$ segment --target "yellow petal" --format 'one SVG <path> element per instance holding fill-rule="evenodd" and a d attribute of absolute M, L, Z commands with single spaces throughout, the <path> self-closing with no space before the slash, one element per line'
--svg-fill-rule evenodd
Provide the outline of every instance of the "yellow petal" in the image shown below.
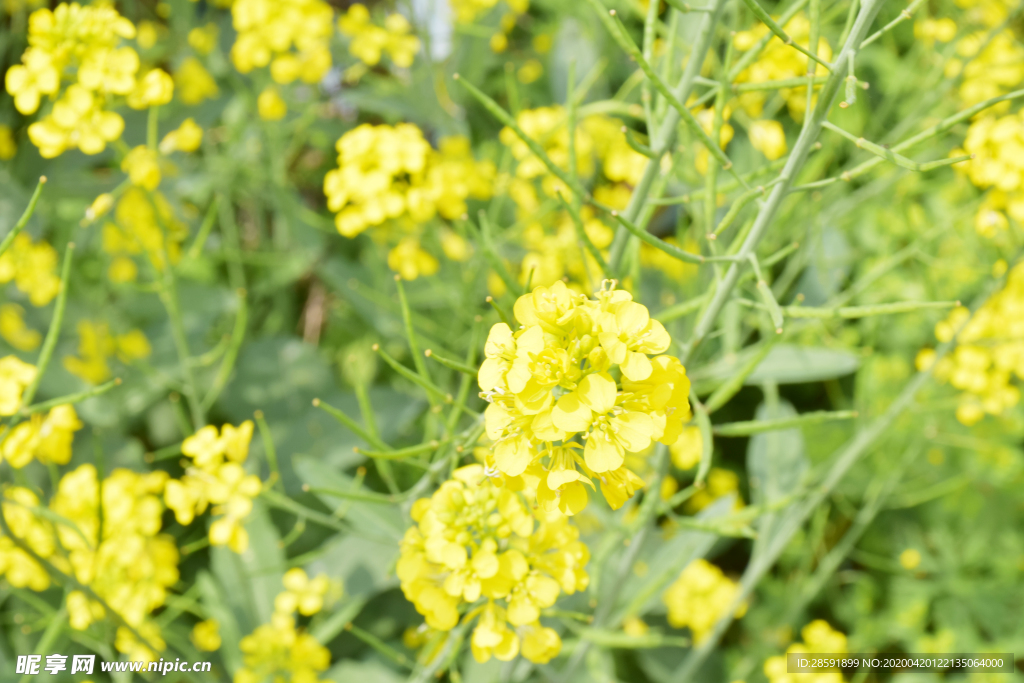
<path fill-rule="evenodd" d="M 632 351 L 627 351 L 624 362 L 620 366 L 622 373 L 628 380 L 635 381 L 639 381 L 647 379 L 652 374 L 652 366 L 648 357 L 643 353 Z"/>
<path fill-rule="evenodd" d="M 611 410 L 615 403 L 616 393 L 616 384 L 607 374 L 592 374 L 583 378 L 575 393 L 579 395 L 580 401 L 599 415 L 604 414 Z"/>
<path fill-rule="evenodd" d="M 624 454 L 620 447 L 597 434 L 592 432 L 586 443 L 584 451 L 584 457 L 587 467 L 595 473 L 600 473 L 617 469 L 623 464 Z"/>
<path fill-rule="evenodd" d="M 589 426 L 592 418 L 592 412 L 590 408 L 581 402 L 579 392 L 574 392 L 561 397 L 551 412 L 551 419 L 556 427 L 569 433 L 581 432 L 586 430 Z"/>
<path fill-rule="evenodd" d="M 652 435 L 655 431 L 654 421 L 648 415 L 637 412 L 628 412 L 612 419 L 612 423 L 615 429 L 616 437 L 629 452 L 639 452 L 645 449 L 650 445 Z"/>

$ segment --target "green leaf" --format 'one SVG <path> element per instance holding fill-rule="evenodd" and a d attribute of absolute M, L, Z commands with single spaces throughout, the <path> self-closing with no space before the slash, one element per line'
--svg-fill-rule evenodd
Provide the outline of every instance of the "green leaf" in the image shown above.
<path fill-rule="evenodd" d="M 396 507 L 349 500 L 323 492 L 314 494 L 332 510 L 336 510 L 343 505 L 345 509 L 344 517 L 356 529 L 366 532 L 366 538 L 386 544 L 391 543 L 397 553 L 397 544 L 404 533 L 406 525 Z M 293 465 L 300 480 L 316 488 L 343 490 L 353 490 L 355 485 L 353 478 L 331 467 L 323 461 L 304 455 L 294 457 Z"/>
<path fill-rule="evenodd" d="M 846 376 L 855 372 L 860 366 L 860 358 L 851 352 L 820 347 L 810 347 L 787 344 L 776 344 L 743 383 L 747 386 L 758 386 L 769 380 L 778 384 L 796 384 L 821 381 Z M 757 348 L 749 348 L 745 351 L 711 364 L 692 373 L 692 378 L 700 394 L 709 393 L 712 389 L 725 381 L 741 368 L 749 356 Z"/>

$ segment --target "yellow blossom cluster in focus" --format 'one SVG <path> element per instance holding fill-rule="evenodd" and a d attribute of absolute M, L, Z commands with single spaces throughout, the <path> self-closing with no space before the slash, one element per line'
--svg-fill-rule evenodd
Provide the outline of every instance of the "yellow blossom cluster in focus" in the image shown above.
<path fill-rule="evenodd" d="M 159 67 L 140 73 L 140 59 L 135 49 L 120 42 L 136 37 L 136 26 L 108 4 L 86 5 L 62 3 L 53 10 L 42 8 L 30 14 L 28 30 L 28 47 L 22 56 L 21 63 L 10 68 L 6 76 L 6 89 L 13 96 L 17 110 L 25 115 L 37 112 L 45 95 L 55 101 L 50 113 L 28 127 L 29 137 L 44 158 L 54 158 L 69 149 L 78 149 L 87 154 L 96 154 L 121 136 L 125 126 L 122 117 L 112 110 L 122 99 L 132 108 L 141 109 L 168 103 L 173 95 L 173 79 Z"/>
<path fill-rule="evenodd" d="M 484 662 L 493 657 L 506 662 L 521 654 L 531 662 L 546 663 L 559 653 L 562 643 L 556 631 L 540 624 L 541 610 L 551 607 L 561 593 L 571 594 L 586 588 L 589 580 L 584 568 L 589 556 L 587 547 L 578 540 L 579 531 L 559 512 L 532 506 L 511 489 L 497 486 L 481 464 L 460 467 L 431 497 L 417 500 L 410 513 L 417 524 L 406 531 L 396 571 L 404 594 L 425 618 L 428 626 L 446 632 L 462 621 L 478 619 L 469 643 L 476 661 Z M 460 617 L 459 606 L 472 605 L 482 598 L 487 601 Z"/>
<path fill-rule="evenodd" d="M 966 174 L 974 185 L 988 191 L 975 217 L 975 230 L 984 237 L 992 237 L 1008 228 L 1009 222 L 1007 216 L 1017 222 L 1018 226 L 1024 226 L 1024 109 L 1017 113 L 1000 117 L 988 116 L 978 119 L 972 123 L 965 138 L 963 150 L 953 150 L 952 155 L 972 154 L 972 159 L 955 167 Z"/>
<path fill-rule="evenodd" d="M 735 83 L 754 83 L 807 77 L 809 57 L 786 44 L 774 34 L 756 61 L 738 75 Z M 809 50 L 811 23 L 804 13 L 799 13 L 786 23 L 783 29 L 795 43 Z M 807 107 L 806 85 L 800 87 L 781 89 L 780 93 L 785 100 L 791 117 L 798 122 L 802 121 Z M 734 38 L 734 45 L 738 50 L 751 50 L 759 41 L 770 33 L 769 28 L 759 22 L 754 29 L 737 33 Z M 750 116 L 760 117 L 768 97 L 764 91 L 745 92 L 739 99 L 739 103 Z M 830 62 L 832 57 L 831 47 L 825 37 L 820 37 L 815 54 L 826 62 Z M 828 71 L 822 64 L 816 64 L 814 74 L 818 76 L 827 75 Z"/>
<path fill-rule="evenodd" d="M 16 236 L 12 244 L 0 257 L 0 283 L 14 282 L 18 289 L 29 296 L 29 301 L 35 306 L 43 306 L 49 303 L 58 293 L 60 286 L 60 279 L 57 273 L 57 253 L 51 245 L 43 241 L 35 242 L 24 232 Z"/>
<path fill-rule="evenodd" d="M 670 345 L 670 337 L 660 322 L 651 319 L 646 307 L 632 300 L 630 293 L 605 285 L 592 299 L 556 282 L 551 288 L 539 287 L 515 301 L 514 314 L 521 327 L 514 331 L 504 322 L 492 326 L 485 348 L 485 358 L 477 375 L 482 397 L 490 403 L 485 412 L 486 434 L 494 444 L 487 463 L 505 475 L 505 484 L 516 489 L 532 488 L 542 508 L 574 514 L 585 508 L 595 478 L 611 508 L 618 509 L 643 485 L 642 479 L 624 465 L 626 453 L 641 453 L 655 441 L 670 445 L 675 442 L 690 414 L 688 398 L 690 383 L 684 367 L 673 356 L 661 355 Z"/>
<path fill-rule="evenodd" d="M 212 505 L 211 513 L 219 517 L 210 524 L 209 537 L 210 543 L 215 546 L 226 546 L 239 554 L 249 547 L 249 538 L 243 523 L 252 510 L 254 498 L 260 493 L 262 485 L 258 476 L 246 473 L 243 466 L 248 456 L 254 423 L 247 421 L 236 427 L 225 423 L 219 432 L 215 426 L 203 427 L 183 442 L 181 452 L 192 460 L 181 479 L 168 481 L 164 494 L 166 505 L 173 511 L 179 524 L 186 526 Z"/>
<path fill-rule="evenodd" d="M 322 575 L 311 580 L 303 569 L 293 567 L 282 577 L 285 590 L 276 596 L 274 603 L 275 610 L 269 623 L 261 625 L 239 642 L 243 656 L 243 665 L 234 675 L 234 683 L 260 683 L 267 680 L 281 681 L 289 680 L 299 683 L 317 683 L 319 672 L 325 671 L 330 664 L 330 652 L 303 628 L 297 628 L 295 612 L 307 617 L 322 611 L 331 588 L 328 578 Z"/>
<path fill-rule="evenodd" d="M 1012 383 L 1014 377 L 1024 380 L 1024 263 L 1010 270 L 1005 287 L 994 295 L 972 316 L 967 308 L 961 306 L 954 309 L 947 318 L 936 325 L 935 332 L 938 342 L 947 342 L 961 329 L 955 351 L 935 364 L 935 351 L 925 348 L 918 354 L 916 363 L 919 370 L 929 369 L 934 364 L 935 377 L 963 392 L 956 413 L 958 421 L 966 425 L 974 425 L 987 414 L 999 416 L 1020 402 L 1020 389 Z"/>
<path fill-rule="evenodd" d="M 492 162 L 478 162 L 473 158 L 468 140 L 459 136 L 441 140 L 439 149 L 434 150 L 414 124 L 400 124 L 396 126 L 363 124 L 344 134 L 337 142 L 338 166 L 326 175 L 324 185 L 329 210 L 336 213 L 335 224 L 340 234 L 352 238 L 371 228 L 387 227 L 386 231 L 375 231 L 374 237 L 381 241 L 397 243 L 389 255 L 389 266 L 407 280 L 436 272 L 439 264 L 420 244 L 419 227 L 438 216 L 447 220 L 457 219 L 467 213 L 467 199 L 488 199 L 491 195 L 495 171 Z M 457 236 L 450 232 L 442 239 L 445 252 L 452 258 L 465 258 L 469 249 L 450 243 Z"/>
<path fill-rule="evenodd" d="M 738 593 L 739 584 L 729 579 L 718 567 L 699 557 L 688 564 L 676 580 L 669 587 L 663 596 L 663 600 L 668 610 L 668 623 L 675 628 L 689 628 L 696 643 L 700 643 L 705 640 L 720 617 L 724 615 Z M 737 610 L 735 615 L 738 619 L 745 613 L 746 607 L 742 604 Z"/>
<path fill-rule="evenodd" d="M 815 620 L 801 630 L 803 641 L 789 646 L 786 650 L 787 654 L 845 654 L 847 650 L 846 635 L 832 629 L 825 620 Z M 765 661 L 764 672 L 770 683 L 842 683 L 843 679 L 842 673 L 838 670 L 820 673 L 788 673 L 787 658 L 784 654 L 771 657 Z"/>
<path fill-rule="evenodd" d="M 88 587 L 99 600 L 78 589 L 66 593 L 68 620 L 73 629 L 84 630 L 112 610 L 128 625 L 118 627 L 114 646 L 133 660 L 154 660 L 165 646 L 158 626 L 148 617 L 166 602 L 167 590 L 178 581 L 178 552 L 172 537 L 160 534 L 163 506 L 159 497 L 168 476 L 162 471 L 140 474 L 123 469 L 114 470 L 101 484 L 94 465 L 85 464 L 62 476 L 48 507 L 50 513 L 70 523 L 53 525 L 48 519 L 31 511 L 41 504 L 35 494 L 22 487 L 7 488 L 2 511 L 15 539 L 0 535 L 0 570 L 12 585 L 42 592 L 51 584 L 48 571 L 20 546 L 24 545 L 59 571 L 72 576 L 82 585 Z M 132 630 L 144 637 L 144 641 L 138 640 Z"/>

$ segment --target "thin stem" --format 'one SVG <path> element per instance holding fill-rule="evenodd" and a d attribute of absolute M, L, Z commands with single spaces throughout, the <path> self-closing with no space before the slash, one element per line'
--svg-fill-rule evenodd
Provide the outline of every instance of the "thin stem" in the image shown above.
<path fill-rule="evenodd" d="M 22 396 L 23 405 L 31 404 L 43 376 L 52 358 L 59 337 L 66 308 L 69 280 L 75 247 L 74 243 L 69 242 L 66 247 L 61 274 L 61 279 L 53 315 L 36 364 L 36 375 L 31 384 L 27 387 Z"/>
<path fill-rule="evenodd" d="M 10 248 L 15 239 L 24 229 L 33 215 L 41 195 L 42 189 L 47 181 L 46 176 L 41 176 L 25 210 L 17 222 L 0 243 L 0 257 Z"/>

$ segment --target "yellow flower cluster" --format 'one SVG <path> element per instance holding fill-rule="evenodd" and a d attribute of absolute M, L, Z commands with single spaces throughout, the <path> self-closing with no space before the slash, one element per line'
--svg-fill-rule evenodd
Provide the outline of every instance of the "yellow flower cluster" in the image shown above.
<path fill-rule="evenodd" d="M 35 413 L 29 419 L 18 424 L 9 431 L 0 432 L 4 437 L 0 450 L 1 459 L 6 460 L 11 467 L 19 469 L 28 464 L 33 458 L 44 464 L 67 464 L 71 457 L 74 433 L 83 427 L 72 405 L 64 404 L 53 407 L 44 417 L 42 413 Z"/>
<path fill-rule="evenodd" d="M 661 323 L 650 318 L 647 308 L 632 300 L 632 295 L 606 282 L 594 300 L 572 291 L 561 281 L 548 288 L 541 286 L 516 301 L 513 312 L 521 327 L 514 331 L 502 322 L 491 327 L 478 377 L 481 395 L 490 403 L 485 412 L 486 433 L 493 443 L 490 461 L 515 487 L 530 486 L 542 507 L 573 515 L 585 507 L 593 478 L 598 479 L 605 498 L 614 510 L 622 506 L 644 482 L 624 465 L 626 453 L 641 453 L 655 441 L 670 445 L 675 442 L 690 414 L 688 399 L 690 384 L 684 367 L 673 356 L 663 355 L 671 339 Z"/>
<path fill-rule="evenodd" d="M 946 75 L 951 77 L 959 75 L 963 77 L 958 94 L 964 105 L 972 105 L 988 99 L 1002 95 L 1014 89 L 1024 78 L 1024 47 L 1011 31 L 1006 30 L 997 34 L 989 40 L 988 31 L 983 31 L 969 35 L 957 42 L 956 49 L 959 59 L 951 59 L 946 65 Z M 1009 102 L 998 104 L 994 111 L 1006 110 L 1009 106 Z"/>
<path fill-rule="evenodd" d="M 377 66 L 385 52 L 389 55 L 396 67 L 409 68 L 421 46 L 420 39 L 411 34 L 411 25 L 403 15 L 397 13 L 389 14 L 385 19 L 383 28 L 372 23 L 369 11 L 364 4 L 356 3 L 349 7 L 348 12 L 340 17 L 338 24 L 341 34 L 351 37 L 348 51 L 366 66 Z M 360 73 L 361 69 L 352 74 Z"/>
<path fill-rule="evenodd" d="M 118 200 L 112 221 L 107 221 L 103 226 L 103 250 L 114 257 L 108 270 L 108 276 L 113 283 L 134 282 L 138 276 L 138 268 L 132 256 L 145 254 L 155 269 L 161 272 L 170 260 L 171 265 L 179 260 L 181 252 L 180 246 L 188 234 L 187 226 L 176 218 L 168 200 L 159 192 L 150 193 L 138 187 L 129 187 Z"/>
<path fill-rule="evenodd" d="M 236 0 L 232 6 L 233 24 L 238 34 L 231 50 L 231 60 L 239 72 L 246 74 L 257 68 L 269 66 L 272 80 L 281 85 L 289 84 L 299 79 L 306 83 L 317 83 L 331 67 L 330 39 L 333 32 L 333 13 L 330 5 L 322 0 Z M 271 85 L 261 94 L 260 116 L 268 121 L 283 118 L 284 101 L 278 96 L 281 107 L 268 108 L 265 95 L 276 95 L 277 91 Z"/>
<path fill-rule="evenodd" d="M 719 498 L 732 494 L 735 496 L 734 509 L 741 509 L 744 504 L 739 492 L 739 475 L 734 471 L 722 468 L 713 467 L 709 470 L 705 487 L 695 492 L 687 502 L 685 508 L 687 512 L 694 513 L 703 509 Z"/>
<path fill-rule="evenodd" d="M 174 82 L 181 102 L 189 106 L 201 103 L 206 99 L 216 97 L 219 93 L 219 89 L 214 78 L 197 58 L 191 56 L 184 59 L 178 67 L 174 74 Z"/>
<path fill-rule="evenodd" d="M 60 286 L 60 279 L 57 273 L 57 252 L 47 243 L 42 241 L 34 242 L 26 233 L 20 233 L 14 240 L 10 247 L 0 257 L 0 283 L 14 282 L 17 288 L 28 295 L 31 303 L 35 306 L 43 306 L 49 303 L 58 293 Z"/>
<path fill-rule="evenodd" d="M 302 569 L 294 568 L 284 574 L 283 582 L 286 589 L 275 598 L 275 611 L 269 624 L 262 624 L 252 633 L 241 639 L 240 648 L 243 654 L 243 665 L 234 675 L 234 683 L 260 683 L 267 680 L 280 681 L 290 680 L 296 683 L 317 683 L 319 674 L 330 666 L 330 652 L 305 630 L 296 628 L 295 610 L 306 617 L 322 610 L 330 585 L 329 579 L 321 575 L 311 581 Z"/>
<path fill-rule="evenodd" d="M 159 69 L 151 69 L 141 76 L 139 55 L 131 46 L 120 46 L 121 40 L 135 38 L 136 30 L 131 21 L 119 15 L 112 5 L 103 3 L 84 6 L 77 3 L 62 3 L 53 10 L 44 8 L 34 11 L 29 19 L 28 36 L 29 47 L 22 56 L 22 63 L 9 68 L 6 77 L 6 89 L 14 98 L 16 108 L 25 115 L 38 111 L 43 95 L 56 100 L 50 113 L 41 120 L 29 126 L 29 136 L 44 158 L 53 158 L 68 149 L 78 149 L 87 154 L 98 154 L 110 142 L 119 138 L 124 128 L 123 117 L 111 110 L 117 98 L 123 98 L 131 108 L 142 109 L 169 102 L 173 94 L 173 81 L 167 73 Z"/>
<path fill-rule="evenodd" d="M 728 578 L 720 569 L 702 558 L 698 558 L 687 565 L 675 582 L 670 585 L 662 597 L 668 611 L 668 623 L 675 628 L 689 627 L 696 643 L 702 642 L 710 633 L 718 619 L 723 616 L 737 595 L 739 587 L 737 583 Z M 742 605 L 738 608 L 735 616 L 739 618 L 745 613 L 746 607 Z"/>
<path fill-rule="evenodd" d="M 125 364 L 148 357 L 151 353 L 151 347 L 148 340 L 140 330 L 134 329 L 124 334 L 114 336 L 106 323 L 96 323 L 84 319 L 76 325 L 79 337 L 78 356 L 66 356 L 63 360 L 64 367 L 71 373 L 92 384 L 99 384 L 110 378 L 111 372 L 108 359 L 115 355 Z"/>
<path fill-rule="evenodd" d="M 584 178 L 590 177 L 596 171 L 595 158 L 600 164 L 600 169 L 610 184 L 623 183 L 629 186 L 636 185 L 649 159 L 628 146 L 621 124 L 608 117 L 595 115 L 579 121 L 574 140 L 577 173 Z M 539 180 L 543 194 L 551 198 L 562 192 L 568 200 L 567 190 L 511 128 L 505 127 L 500 133 L 500 139 L 510 150 L 518 163 L 514 179 L 510 182 L 509 193 L 524 213 L 535 211 L 538 205 L 537 194 L 530 181 Z M 550 160 L 561 169 L 569 170 L 569 137 L 567 113 L 561 105 L 554 105 L 520 112 L 516 121 L 527 136 L 539 143 Z M 624 207 L 624 203 L 607 196 L 599 199 L 617 208 Z M 625 197 L 628 201 L 628 188 Z"/>
<path fill-rule="evenodd" d="M 272 79 L 279 84 L 289 84 L 300 78 L 305 83 L 317 83 L 331 66 L 329 42 L 333 29 L 333 15 L 330 5 L 322 0 L 236 0 L 232 6 L 233 25 L 238 34 L 231 50 L 231 60 L 241 73 L 248 73 L 254 69 L 269 65 Z"/>
<path fill-rule="evenodd" d="M 979 234 L 991 238 L 1009 226 L 1007 215 L 1020 225 L 1024 225 L 1024 109 L 1016 114 L 999 117 L 987 116 L 973 122 L 967 132 L 963 150 L 954 150 L 954 155 L 971 154 L 974 158 L 955 167 L 965 173 L 974 185 L 984 190 L 990 189 L 976 215 L 975 228 Z"/>
<path fill-rule="evenodd" d="M 832 629 L 825 620 L 815 620 L 801 630 L 803 642 L 793 644 L 787 648 L 787 654 L 811 654 L 820 653 L 843 654 L 847 652 L 847 641 L 845 635 Z M 843 677 L 839 670 L 821 673 L 788 673 L 787 657 L 783 655 L 771 657 L 765 661 L 764 672 L 770 683 L 842 683 Z"/>
<path fill-rule="evenodd" d="M 21 408 L 23 392 L 37 378 L 37 367 L 19 360 L 16 356 L 11 355 L 0 359 L 0 416 L 12 416 Z"/>
<path fill-rule="evenodd" d="M 501 131 L 500 138 L 518 162 L 513 176 L 500 181 L 516 204 L 518 217 L 525 225 L 521 241 L 527 252 L 519 266 L 519 282 L 548 286 L 568 276 L 573 289 L 588 291 L 595 287 L 600 268 L 590 253 L 583 253 L 571 215 L 559 211 L 555 220 L 544 219 L 544 202 L 561 194 L 566 201 L 570 197 L 561 182 L 509 127 Z M 631 189 L 640 179 L 648 159 L 630 147 L 620 124 L 611 118 L 595 115 L 580 121 L 575 134 L 576 166 L 579 176 L 587 179 L 601 171 L 595 182 L 594 196 L 601 203 L 615 209 L 624 209 L 629 200 Z M 569 139 L 567 113 L 558 105 L 522 111 L 516 121 L 529 137 L 539 142 L 553 163 L 564 171 L 569 169 Z M 581 218 L 585 231 L 591 242 L 604 254 L 614 235 L 613 229 L 607 225 L 588 207 L 583 207 Z M 502 295 L 506 289 L 500 279 L 492 278 L 488 287 L 494 295 Z"/>
<path fill-rule="evenodd" d="M 992 297 L 971 317 L 967 308 L 956 307 L 945 320 L 936 325 L 935 332 L 938 341 L 947 342 L 963 326 L 955 351 L 938 362 L 933 370 L 936 378 L 950 384 L 963 392 L 956 413 L 958 421 L 966 425 L 975 424 L 987 414 L 999 415 L 1020 402 L 1020 390 L 1012 384 L 1013 378 L 1024 379 L 1024 263 L 1011 269 L 1004 288 Z M 917 355 L 917 369 L 924 370 L 934 365 L 935 350 L 924 349 Z"/>
<path fill-rule="evenodd" d="M 42 336 L 39 332 L 28 327 L 24 319 L 24 309 L 16 304 L 10 303 L 0 305 L 0 336 L 13 347 L 22 351 L 31 351 L 37 348 L 41 342 Z"/>
<path fill-rule="evenodd" d="M 774 35 L 755 62 L 738 75 L 735 83 L 759 83 L 807 76 L 809 58 Z M 789 20 L 783 28 L 795 43 L 809 50 L 810 32 L 810 22 L 804 13 L 799 13 Z M 802 121 L 806 108 L 806 85 L 800 87 L 783 89 L 779 92 L 785 100 L 791 117 L 798 122 Z M 740 50 L 749 50 L 771 30 L 759 22 L 754 29 L 737 33 L 734 38 L 734 46 Z M 764 91 L 746 92 L 739 97 L 739 103 L 751 116 L 760 117 L 768 96 Z M 815 54 L 826 62 L 831 61 L 832 55 L 831 47 L 825 37 L 820 37 Z M 816 64 L 815 75 L 827 75 L 827 70 L 822 64 Z"/>
<path fill-rule="evenodd" d="M 403 236 L 389 256 L 389 266 L 407 279 L 437 271 L 437 261 L 422 248 L 415 233 L 416 227 L 438 216 L 450 220 L 463 216 L 467 210 L 466 201 L 471 198 L 484 199 L 490 198 L 495 170 L 492 163 L 474 161 L 468 139 L 455 137 L 442 140 L 438 150 L 433 150 L 415 124 L 400 124 L 396 126 L 363 124 L 343 135 L 337 142 L 338 166 L 325 176 L 324 189 L 329 209 L 336 214 L 336 226 L 340 234 L 352 238 L 373 227 L 392 226 Z"/>
<path fill-rule="evenodd" d="M 502 15 L 497 32 L 492 35 L 490 41 L 490 47 L 495 52 L 504 52 L 508 46 L 508 34 L 512 31 L 516 24 L 518 16 L 526 13 L 529 8 L 529 0 L 506 0 L 509 11 Z M 449 5 L 455 14 L 456 22 L 460 24 L 472 24 L 482 14 L 486 13 L 498 5 L 498 0 L 452 0 Z"/>
<path fill-rule="evenodd" d="M 479 617 L 471 638 L 471 649 L 477 661 L 484 662 L 493 657 L 506 662 L 521 652 L 528 660 L 542 664 L 557 656 L 562 644 L 555 630 L 540 625 L 541 610 L 553 606 L 560 593 L 570 594 L 586 588 L 589 579 L 583 568 L 590 556 L 585 545 L 578 540 L 578 530 L 561 514 L 534 507 L 507 487 L 498 487 L 482 465 L 476 464 L 460 468 L 430 497 L 416 501 L 411 513 L 416 525 L 406 531 L 396 571 L 404 594 L 424 617 L 429 627 L 448 632 L 460 622 L 459 606 L 486 599 L 486 603 L 470 610 L 463 618 L 466 622 Z"/>
<path fill-rule="evenodd" d="M 191 458 L 192 462 L 181 479 L 168 481 L 164 494 L 167 507 L 173 510 L 179 524 L 188 525 L 212 504 L 212 514 L 220 516 L 210 525 L 209 539 L 213 546 L 227 546 L 238 554 L 248 549 L 249 539 L 243 523 L 252 510 L 254 498 L 260 493 L 262 485 L 258 476 L 246 473 L 243 465 L 247 459 L 254 423 L 247 421 L 236 427 L 225 423 L 219 433 L 215 426 L 205 426 L 182 443 L 182 453 Z"/>
<path fill-rule="evenodd" d="M 49 505 L 50 512 L 71 523 L 55 525 L 32 510 L 41 504 L 30 490 L 13 486 L 6 491 L 3 511 L 11 532 L 51 565 L 89 588 L 102 602 L 79 590 L 68 592 L 66 600 L 69 622 L 73 629 L 84 630 L 111 610 L 145 638 L 145 643 L 138 641 L 130 629 L 119 626 L 114 646 L 134 659 L 153 660 L 164 646 L 158 627 L 147 617 L 165 603 L 167 589 L 178 581 L 178 552 L 173 539 L 160 533 L 163 508 L 159 496 L 168 476 L 162 471 L 140 474 L 122 469 L 115 470 L 100 484 L 95 468 L 87 463 L 63 476 Z M 0 536 L 0 570 L 12 585 L 45 591 L 50 580 L 46 570 L 8 538 Z"/>

